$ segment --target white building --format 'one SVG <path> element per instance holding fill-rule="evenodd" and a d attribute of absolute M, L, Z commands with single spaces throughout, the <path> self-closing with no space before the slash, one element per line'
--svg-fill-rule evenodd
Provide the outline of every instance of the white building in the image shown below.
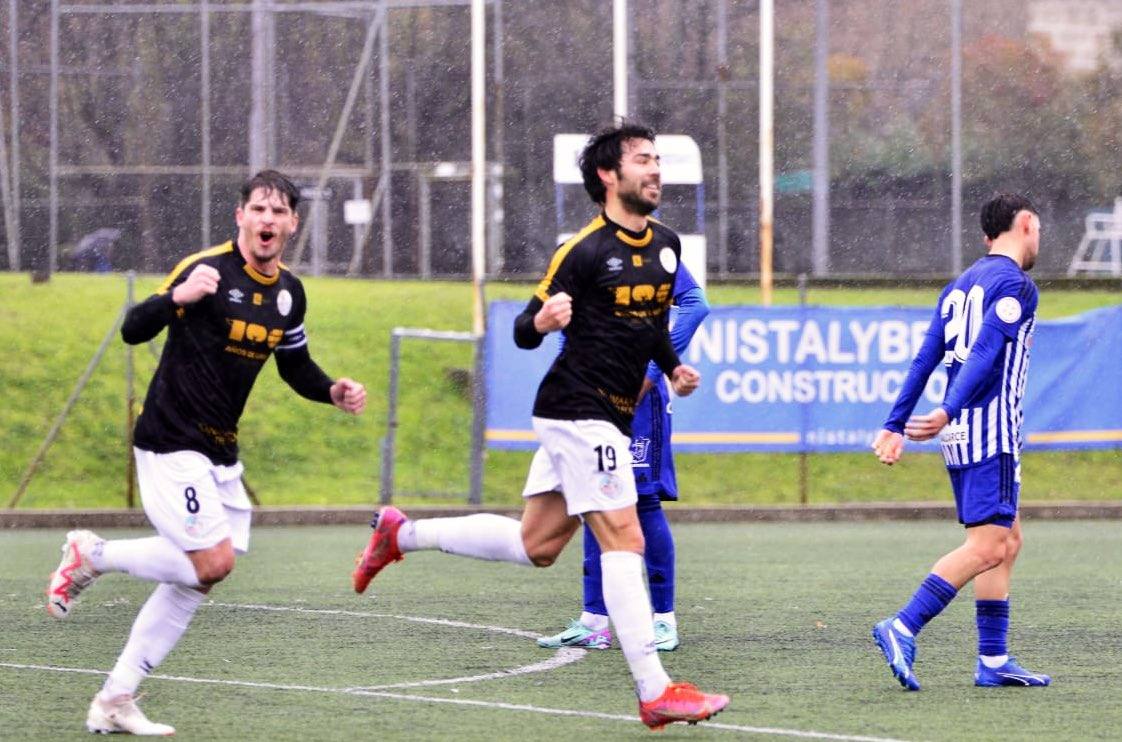
<path fill-rule="evenodd" d="M 1115 42 L 1116 35 L 1122 34 L 1122 0 L 1035 0 L 1029 4 L 1028 32 L 1046 39 L 1054 49 L 1064 57 L 1066 68 L 1078 72 L 1089 72 L 1095 70 L 1104 60 L 1113 65 L 1122 64 L 1122 56 Z"/>

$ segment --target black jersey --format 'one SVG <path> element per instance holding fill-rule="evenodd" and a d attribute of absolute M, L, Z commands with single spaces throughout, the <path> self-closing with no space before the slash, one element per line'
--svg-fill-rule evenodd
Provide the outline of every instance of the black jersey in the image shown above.
<path fill-rule="evenodd" d="M 305 296 L 302 284 L 283 264 L 274 276 L 265 276 L 248 265 L 232 241 L 182 259 L 153 296 L 129 310 L 121 332 L 126 342 L 133 344 L 148 341 L 168 325 L 168 336 L 134 432 L 136 447 L 162 454 L 186 449 L 203 453 L 216 464 L 231 465 L 238 459 L 237 425 L 258 373 L 275 350 L 281 376 L 304 397 L 329 403 L 331 381 L 310 358 L 304 328 Z M 171 293 L 201 263 L 216 268 L 220 275 L 217 292 L 187 306 L 176 306 Z"/>
<path fill-rule="evenodd" d="M 515 324 L 515 341 L 522 348 L 538 347 L 542 337 L 533 327 L 533 317 L 548 298 L 563 291 L 573 298 L 573 315 L 564 331 L 565 341 L 562 350 L 540 384 L 533 410 L 534 416 L 561 420 L 602 419 L 613 423 L 628 436 L 635 406 L 649 361 L 653 358 L 668 375 L 680 363 L 668 336 L 669 309 L 681 251 L 679 237 L 667 227 L 652 220 L 642 233 L 629 232 L 601 214 L 557 250 L 534 296 Z"/>

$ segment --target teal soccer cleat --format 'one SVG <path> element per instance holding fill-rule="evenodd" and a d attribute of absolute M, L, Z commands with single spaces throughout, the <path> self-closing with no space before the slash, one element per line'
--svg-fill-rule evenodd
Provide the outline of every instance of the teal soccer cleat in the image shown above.
<path fill-rule="evenodd" d="M 659 620 L 654 622 L 655 647 L 659 651 L 667 652 L 676 650 L 680 644 L 676 627 L 668 622 Z"/>
<path fill-rule="evenodd" d="M 872 636 L 883 654 L 893 674 L 904 688 L 911 691 L 918 691 L 921 687 L 913 672 L 913 668 L 916 650 L 915 639 L 901 633 L 893 627 L 894 617 L 890 617 L 873 626 Z"/>
<path fill-rule="evenodd" d="M 593 631 L 578 620 L 573 620 L 567 629 L 556 635 L 538 638 L 537 643 L 541 648 L 555 649 L 563 647 L 576 647 L 588 649 L 610 649 L 612 639 L 610 630 Z"/>
<path fill-rule="evenodd" d="M 1009 657 L 1006 663 L 998 668 L 989 668 L 979 658 L 975 674 L 975 685 L 981 687 L 997 687 L 1002 686 L 1025 687 L 1041 687 L 1050 685 L 1051 681 L 1050 676 L 1042 674 L 1029 672 L 1017 664 L 1015 658 Z"/>

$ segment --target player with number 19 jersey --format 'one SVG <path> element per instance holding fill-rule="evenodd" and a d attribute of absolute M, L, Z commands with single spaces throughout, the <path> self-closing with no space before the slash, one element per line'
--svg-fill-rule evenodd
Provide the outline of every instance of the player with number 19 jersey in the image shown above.
<path fill-rule="evenodd" d="M 1003 255 L 986 255 L 943 289 L 933 318 L 896 403 L 883 427 L 900 434 L 919 397 L 928 377 L 940 360 L 946 365 L 948 382 L 942 406 L 950 421 L 939 436 L 946 465 L 953 469 L 980 464 L 1000 454 L 1008 454 L 1019 463 L 1022 442 L 1023 399 L 1038 300 L 1038 288 L 1015 261 Z"/>

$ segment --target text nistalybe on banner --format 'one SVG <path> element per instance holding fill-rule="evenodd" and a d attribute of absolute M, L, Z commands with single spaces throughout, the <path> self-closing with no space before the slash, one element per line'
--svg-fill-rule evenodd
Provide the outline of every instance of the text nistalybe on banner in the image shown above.
<path fill-rule="evenodd" d="M 771 451 L 776 452 L 825 452 L 866 451 L 894 401 L 931 319 L 931 310 L 923 308 L 759 307 L 713 307 L 682 360 L 700 369 L 704 381 L 697 393 L 674 404 L 674 442 L 677 450 L 697 452 Z M 1025 402 L 1025 431 L 1027 448 L 1097 448 L 1122 446 L 1122 394 L 1096 394 L 1095 389 L 1122 389 L 1122 369 L 1108 351 L 1115 346 L 1104 339 L 1122 337 L 1122 306 L 1038 324 Z M 524 306 L 516 301 L 491 304 L 487 345 L 488 393 L 487 436 L 490 447 L 532 449 L 536 444 L 529 423 L 536 386 L 559 350 L 559 336 L 554 334 L 532 353 L 515 348 L 512 337 L 513 319 Z M 931 377 L 916 410 L 924 413 L 942 401 L 947 379 L 940 366 Z M 915 450 L 937 451 L 935 444 L 909 444 Z"/>

